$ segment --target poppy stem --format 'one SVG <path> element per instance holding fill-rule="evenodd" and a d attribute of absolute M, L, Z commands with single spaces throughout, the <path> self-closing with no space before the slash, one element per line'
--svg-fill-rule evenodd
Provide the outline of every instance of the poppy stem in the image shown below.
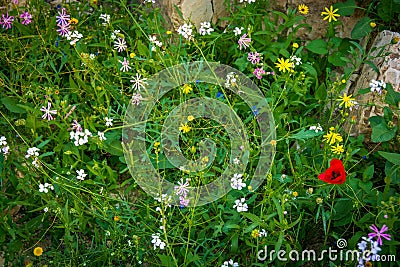
<path fill-rule="evenodd" d="M 333 194 L 331 208 L 330 213 L 327 229 L 325 236 L 324 245 L 325 246 L 327 242 L 328 236 L 330 236 L 326 233 L 329 233 L 331 223 L 332 219 L 331 221 L 332 214 L 334 207 L 334 203 L 336 192 L 334 189 Z M 332 188 L 336 186 L 334 184 Z"/>

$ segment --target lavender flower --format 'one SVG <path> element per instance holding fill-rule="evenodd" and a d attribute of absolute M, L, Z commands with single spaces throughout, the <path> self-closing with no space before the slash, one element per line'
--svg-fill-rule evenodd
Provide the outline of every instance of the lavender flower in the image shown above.
<path fill-rule="evenodd" d="M 2 14 L 2 16 L 0 20 L 0 24 L 2 25 L 2 29 L 3 28 L 9 29 L 12 28 L 12 24 L 14 20 L 14 17 L 13 16 L 9 16 L 7 11 L 7 14 Z"/>
<path fill-rule="evenodd" d="M 247 34 L 245 34 L 241 36 L 238 41 L 240 51 L 241 50 L 243 49 L 241 48 L 247 48 L 251 42 L 251 38 L 247 37 Z"/>
<path fill-rule="evenodd" d="M 249 51 L 247 60 L 251 62 L 252 64 L 256 64 L 260 62 L 261 58 L 259 53 L 255 52 L 250 52 Z"/>
<path fill-rule="evenodd" d="M 122 61 L 119 60 L 119 62 L 122 64 L 122 68 L 121 66 L 120 71 L 125 72 L 129 71 L 132 68 L 129 65 L 129 61 L 127 61 L 127 60 L 124 56 L 124 60 Z"/>
<path fill-rule="evenodd" d="M 61 12 L 58 12 L 58 16 L 56 16 L 57 25 L 60 26 L 64 26 L 69 25 L 70 17 L 70 15 L 66 13 L 66 9 L 62 7 Z"/>
<path fill-rule="evenodd" d="M 262 79 L 262 75 L 266 73 L 265 72 L 262 68 L 258 68 L 256 69 L 255 69 L 253 73 L 253 74 L 257 77 L 255 78 Z"/>
<path fill-rule="evenodd" d="M 386 239 L 387 240 L 391 240 L 391 236 L 388 234 L 384 234 L 388 229 L 389 228 L 385 225 L 382 226 L 381 230 L 379 230 L 374 224 L 369 227 L 369 228 L 374 231 L 373 233 L 369 233 L 368 236 L 370 238 L 377 237 L 377 241 L 380 246 L 382 245 L 382 237 Z"/>
<path fill-rule="evenodd" d="M 51 106 L 51 102 L 48 102 L 47 107 L 46 109 L 43 105 L 40 110 L 43 112 L 45 112 L 43 116 L 42 115 L 42 119 L 46 119 L 46 117 L 48 121 L 53 120 L 53 118 L 51 114 L 57 114 L 57 110 L 50 110 Z"/>
<path fill-rule="evenodd" d="M 24 20 L 21 22 L 23 25 L 27 25 L 31 23 L 32 22 L 31 18 L 32 20 L 32 16 L 29 12 L 25 11 L 27 12 L 23 12 L 20 16 L 21 20 L 22 19 Z"/>

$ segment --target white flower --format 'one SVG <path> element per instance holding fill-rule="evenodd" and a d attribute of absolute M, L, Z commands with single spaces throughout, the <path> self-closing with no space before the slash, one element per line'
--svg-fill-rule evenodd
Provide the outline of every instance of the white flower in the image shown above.
<path fill-rule="evenodd" d="M 93 60 L 94 60 L 96 56 L 94 55 L 96 54 L 91 53 L 89 56 L 90 59 Z"/>
<path fill-rule="evenodd" d="M 238 158 L 234 158 L 233 160 L 233 164 L 237 165 L 240 164 L 240 160 Z"/>
<path fill-rule="evenodd" d="M 45 207 L 44 210 L 45 213 L 48 212 L 49 208 L 48 210 L 48 207 Z"/>
<path fill-rule="evenodd" d="M 109 127 L 113 126 L 113 122 L 112 124 L 113 120 L 112 118 L 105 117 L 106 124 L 104 124 L 108 127 Z"/>
<path fill-rule="evenodd" d="M 142 87 L 144 89 L 147 84 L 146 80 L 148 79 L 146 78 L 141 78 L 141 75 L 137 73 L 136 72 L 136 77 L 132 76 L 130 77 L 133 79 L 129 81 L 132 83 L 132 88 L 138 91 L 140 91 Z"/>
<path fill-rule="evenodd" d="M 210 22 L 203 22 L 202 21 L 201 26 L 199 30 L 199 33 L 202 35 L 210 35 L 214 30 L 211 26 Z"/>
<path fill-rule="evenodd" d="M 235 205 L 232 207 L 237 209 L 237 212 L 244 212 L 248 211 L 248 206 L 246 202 L 245 198 L 241 198 L 239 201 L 239 199 L 235 200 Z"/>
<path fill-rule="evenodd" d="M 120 30 L 114 30 L 111 34 L 111 39 L 114 40 L 118 37 L 117 36 L 120 32 Z"/>
<path fill-rule="evenodd" d="M 137 106 L 139 105 L 141 100 L 142 100 L 142 98 L 141 94 L 137 93 L 133 94 L 132 98 L 131 103 L 137 105 Z"/>
<path fill-rule="evenodd" d="M 80 146 L 86 144 L 88 141 L 88 137 L 92 137 L 92 133 L 88 130 L 86 129 L 83 131 L 78 131 L 78 129 L 77 128 L 76 132 L 71 131 L 70 134 L 70 139 L 74 139 L 74 142 L 75 146 Z"/>
<path fill-rule="evenodd" d="M 236 76 L 234 72 L 229 72 L 231 73 L 228 73 L 226 78 L 225 87 L 230 88 L 230 87 L 235 85 L 236 83 Z"/>
<path fill-rule="evenodd" d="M 8 146 L 6 146 L 1 149 L 4 156 L 5 155 L 9 154 L 9 150 L 11 148 Z"/>
<path fill-rule="evenodd" d="M 81 170 L 76 171 L 78 175 L 77 176 L 76 178 L 79 180 L 82 180 L 83 182 L 84 178 L 88 175 L 86 174 L 85 174 L 83 169 L 79 169 Z"/>
<path fill-rule="evenodd" d="M 129 62 L 126 58 L 125 56 L 123 61 L 119 61 L 121 60 L 118 61 L 122 64 L 122 68 L 121 66 L 120 71 L 125 72 L 129 71 L 132 68 L 129 66 Z"/>
<path fill-rule="evenodd" d="M 7 144 L 6 137 L 5 136 L 1 136 L 0 139 L 0 146 L 6 146 Z"/>
<path fill-rule="evenodd" d="M 192 28 L 193 26 L 190 22 L 189 24 L 185 23 L 179 27 L 177 31 L 178 33 L 178 34 L 182 35 L 185 39 L 191 39 L 193 37 L 192 32 Z"/>
<path fill-rule="evenodd" d="M 25 158 L 28 158 L 32 156 L 38 157 L 39 155 L 38 151 L 39 151 L 41 150 L 35 147 L 31 147 L 33 148 L 29 148 L 27 151 L 27 155 L 26 153 Z"/>
<path fill-rule="evenodd" d="M 185 199 L 186 197 L 186 196 L 189 191 L 188 186 L 189 188 L 189 181 L 187 178 L 184 184 L 183 179 L 182 177 L 178 183 L 178 186 L 175 186 L 174 189 L 176 194 L 184 197 Z"/>
<path fill-rule="evenodd" d="M 317 134 L 319 131 L 323 131 L 323 129 L 319 123 L 318 124 L 317 126 L 310 126 L 309 130 L 311 131 L 312 130 L 316 132 Z"/>
<path fill-rule="evenodd" d="M 100 20 L 101 18 L 104 22 L 103 21 L 102 25 L 105 26 L 110 23 L 110 15 L 106 14 L 101 14 L 99 18 Z"/>
<path fill-rule="evenodd" d="M 144 0 L 144 3 L 153 3 L 154 5 L 155 1 L 156 0 Z"/>
<path fill-rule="evenodd" d="M 225 261 L 221 266 L 222 267 L 229 267 L 227 266 L 239 267 L 239 265 L 236 261 L 235 263 L 231 258 L 229 261 Z"/>
<path fill-rule="evenodd" d="M 42 184 L 39 184 L 39 192 L 48 193 L 48 189 Z"/>
<path fill-rule="evenodd" d="M 256 0 L 239 0 L 240 3 L 247 2 L 248 4 L 255 3 Z"/>
<path fill-rule="evenodd" d="M 120 52 L 125 51 L 127 47 L 126 42 L 124 38 L 116 38 L 118 39 L 114 41 L 114 50 L 118 50 L 118 52 Z"/>
<path fill-rule="evenodd" d="M 100 141 L 108 140 L 107 139 L 105 136 L 104 132 L 102 132 L 98 131 L 98 137 Z"/>
<path fill-rule="evenodd" d="M 240 174 L 234 174 L 234 176 L 235 177 L 231 178 L 231 187 L 234 189 L 240 190 L 247 185 L 243 182 L 242 181 L 242 176 L 244 175 Z"/>
<path fill-rule="evenodd" d="M 292 63 L 293 68 L 294 66 L 298 66 L 302 64 L 301 60 L 302 59 L 294 55 L 293 54 L 290 58 L 290 60 Z"/>
<path fill-rule="evenodd" d="M 67 40 L 71 40 L 70 43 L 70 45 L 75 45 L 76 43 L 77 42 L 84 36 L 77 31 L 70 31 L 69 33 L 65 35 L 67 39 Z"/>
<path fill-rule="evenodd" d="M 164 249 L 166 244 L 160 239 L 160 233 L 156 233 L 158 234 L 152 234 L 152 239 L 151 243 L 153 243 L 153 247 L 155 251 L 156 250 L 158 246 L 160 249 Z"/>
<path fill-rule="evenodd" d="M 372 79 L 369 85 L 370 85 L 371 91 L 372 92 L 377 92 L 378 94 L 382 94 L 383 89 L 387 88 L 386 87 L 386 83 L 385 82 L 381 80 L 379 81 Z"/>
<path fill-rule="evenodd" d="M 235 35 L 235 36 L 240 35 L 241 35 L 243 30 L 245 29 L 242 27 L 238 28 L 240 27 L 235 27 L 235 29 L 233 31 Z"/>
<path fill-rule="evenodd" d="M 261 229 L 258 234 L 260 235 L 258 236 L 262 236 L 267 237 L 267 233 L 265 229 Z"/>

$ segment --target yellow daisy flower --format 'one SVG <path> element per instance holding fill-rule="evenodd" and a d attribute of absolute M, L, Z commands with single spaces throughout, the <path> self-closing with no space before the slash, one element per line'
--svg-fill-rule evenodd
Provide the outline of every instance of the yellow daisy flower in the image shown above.
<path fill-rule="evenodd" d="M 258 229 L 254 229 L 251 233 L 251 235 L 253 238 L 257 238 L 259 235 L 259 233 Z"/>
<path fill-rule="evenodd" d="M 299 47 L 298 43 L 293 43 L 292 46 L 295 50 L 296 49 Z"/>
<path fill-rule="evenodd" d="M 190 115 L 187 117 L 188 121 L 191 121 L 195 119 L 194 116 Z"/>
<path fill-rule="evenodd" d="M 333 10 L 333 6 L 331 5 L 329 9 L 326 7 L 325 6 L 325 11 L 321 13 L 321 16 L 327 16 L 322 19 L 324 20 L 328 20 L 330 23 L 332 20 L 337 21 L 337 18 L 335 17 L 340 17 L 340 15 L 335 13 L 339 10 L 337 9 Z"/>
<path fill-rule="evenodd" d="M 186 94 L 190 93 L 193 89 L 192 88 L 190 85 L 186 84 L 185 84 L 183 88 L 183 92 Z"/>
<path fill-rule="evenodd" d="M 374 22 L 370 22 L 370 26 L 373 28 L 376 27 L 376 23 Z"/>
<path fill-rule="evenodd" d="M 343 96 L 339 96 L 339 97 L 340 98 L 335 100 L 340 101 L 342 102 L 339 105 L 340 108 L 344 103 L 345 108 L 347 108 L 351 107 L 355 105 L 353 101 L 356 99 L 352 98 L 351 99 L 352 94 L 348 95 L 345 93 L 344 92 Z"/>
<path fill-rule="evenodd" d="M 130 54 L 130 58 L 133 58 L 137 55 L 133 52 L 131 53 Z"/>
<path fill-rule="evenodd" d="M 278 67 L 280 72 L 281 71 L 286 72 L 286 70 L 289 71 L 290 71 L 290 70 L 293 66 L 292 61 L 291 63 L 289 59 L 278 58 L 278 63 L 275 63 L 276 67 Z"/>
<path fill-rule="evenodd" d="M 340 154 L 344 152 L 343 145 L 337 144 L 336 146 L 332 146 L 331 149 L 331 151 L 335 154 Z"/>
<path fill-rule="evenodd" d="M 323 137 L 323 141 L 329 144 L 330 145 L 332 145 L 337 142 L 342 142 L 343 140 L 343 139 L 340 135 L 340 134 L 330 131 L 329 133 L 324 135 Z"/>
<path fill-rule="evenodd" d="M 298 6 L 298 10 L 301 14 L 305 15 L 308 14 L 309 10 L 308 6 L 304 5 L 306 4 L 301 4 Z"/>
<path fill-rule="evenodd" d="M 78 23 L 78 19 L 74 18 L 71 18 L 69 21 L 70 24 L 77 24 Z"/>
<path fill-rule="evenodd" d="M 179 130 L 183 132 L 183 133 L 187 133 L 190 132 L 191 128 L 191 127 L 186 124 L 181 124 L 181 127 L 180 125 Z"/>

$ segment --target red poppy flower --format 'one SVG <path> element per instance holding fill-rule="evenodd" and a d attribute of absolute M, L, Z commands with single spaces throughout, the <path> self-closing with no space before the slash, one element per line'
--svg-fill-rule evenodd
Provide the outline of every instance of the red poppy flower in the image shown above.
<path fill-rule="evenodd" d="M 346 179 L 346 175 L 344 167 L 341 160 L 337 159 L 332 159 L 330 162 L 330 166 L 325 172 L 320 174 L 318 177 L 321 180 L 327 183 L 334 184 L 342 184 L 344 183 Z"/>

